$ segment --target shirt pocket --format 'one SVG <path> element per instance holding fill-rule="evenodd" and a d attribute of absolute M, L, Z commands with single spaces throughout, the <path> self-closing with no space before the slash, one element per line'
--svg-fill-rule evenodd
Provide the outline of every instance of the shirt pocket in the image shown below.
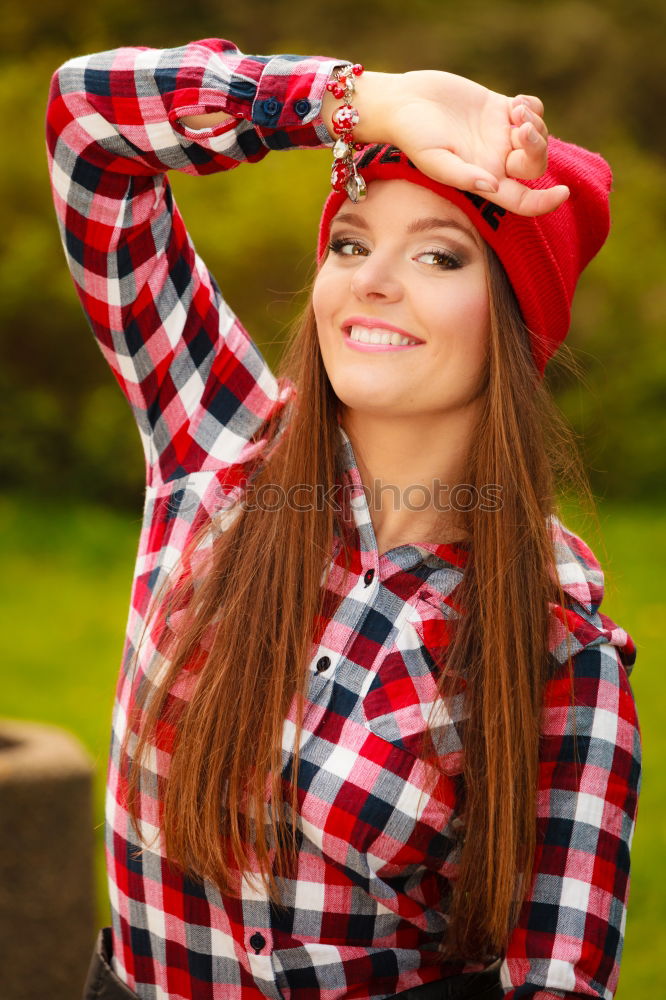
<path fill-rule="evenodd" d="M 439 667 L 449 641 L 448 607 L 439 602 L 436 595 L 419 596 L 413 610 L 400 627 L 394 643 L 373 675 L 362 701 L 365 726 L 377 736 L 415 758 L 436 752 L 439 767 L 448 775 L 461 774 L 463 770 L 462 733 L 465 716 L 465 678 L 450 674 Z"/>

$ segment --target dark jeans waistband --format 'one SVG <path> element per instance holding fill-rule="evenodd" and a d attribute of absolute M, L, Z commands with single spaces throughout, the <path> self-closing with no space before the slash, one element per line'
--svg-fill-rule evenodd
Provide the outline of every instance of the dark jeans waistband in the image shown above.
<path fill-rule="evenodd" d="M 479 973 L 469 973 L 452 976 L 406 990 L 394 995 L 388 1000 L 502 1000 L 504 993 L 500 983 L 499 974 L 501 959 L 497 959 L 491 966 Z"/>
<path fill-rule="evenodd" d="M 83 994 L 83 1000 L 138 1000 L 137 996 L 117 975 L 111 967 L 112 947 L 112 930 L 110 926 L 101 929 L 98 935 L 85 982 Z"/>

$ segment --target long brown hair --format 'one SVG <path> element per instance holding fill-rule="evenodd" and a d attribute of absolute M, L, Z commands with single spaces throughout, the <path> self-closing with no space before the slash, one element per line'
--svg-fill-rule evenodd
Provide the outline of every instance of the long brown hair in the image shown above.
<path fill-rule="evenodd" d="M 183 870 L 237 894 L 236 871 L 255 871 L 274 901 L 281 902 L 270 854 L 275 851 L 275 872 L 286 875 L 296 855 L 298 750 L 302 702 L 314 637 L 321 622 L 335 609 L 321 606 L 335 535 L 345 537 L 346 527 L 331 504 L 303 509 L 286 503 L 237 510 L 215 534 L 196 575 L 185 572 L 155 599 L 153 620 L 162 622 L 158 647 L 163 666 L 157 680 L 141 676 L 121 752 L 129 810 L 137 833 L 141 838 L 141 762 L 158 747 L 170 754 L 168 773 L 159 779 L 160 822 L 168 858 Z M 502 485 L 500 510 L 471 509 L 463 518 L 470 540 L 469 559 L 456 597 L 465 611 L 456 625 L 442 668 L 467 676 L 468 717 L 464 737 L 465 828 L 458 878 L 453 888 L 448 944 L 461 955 L 474 957 L 503 950 L 529 885 L 536 848 L 536 803 L 540 712 L 545 684 L 553 669 L 548 650 L 548 601 L 564 601 L 557 577 L 547 517 L 555 512 L 557 482 L 572 483 L 592 503 L 574 437 L 533 368 L 527 332 L 505 273 L 491 249 L 486 250 L 491 314 L 491 337 L 483 408 L 469 453 L 467 483 Z M 279 497 L 298 485 L 334 487 L 339 473 L 338 403 L 322 362 L 312 305 L 309 300 L 277 372 L 296 387 L 286 427 L 268 426 L 271 457 L 254 471 L 253 487 L 271 484 Z M 282 753 L 283 723 L 296 694 L 298 709 L 290 794 L 285 802 Z M 195 533 L 184 562 L 211 530 L 208 523 Z"/>

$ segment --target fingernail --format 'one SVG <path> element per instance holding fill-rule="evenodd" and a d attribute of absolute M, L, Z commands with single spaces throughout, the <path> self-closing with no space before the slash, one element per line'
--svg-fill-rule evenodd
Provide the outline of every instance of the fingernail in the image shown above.
<path fill-rule="evenodd" d="M 537 142 L 539 137 L 538 133 L 534 126 L 530 125 L 527 131 L 527 137 L 530 142 Z"/>
<path fill-rule="evenodd" d="M 490 183 L 483 179 L 475 180 L 474 188 L 477 190 L 494 193 L 497 189 L 497 187 L 493 187 Z"/>

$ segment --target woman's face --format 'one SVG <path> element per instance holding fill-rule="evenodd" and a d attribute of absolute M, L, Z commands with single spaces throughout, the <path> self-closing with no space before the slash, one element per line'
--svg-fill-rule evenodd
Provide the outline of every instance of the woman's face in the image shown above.
<path fill-rule="evenodd" d="M 481 238 L 460 208 L 431 191 L 404 180 L 372 181 L 365 201 L 355 205 L 347 200 L 331 222 L 329 254 L 320 268 L 314 285 L 313 304 L 323 362 L 336 395 L 347 407 L 395 416 L 442 414 L 465 406 L 478 396 L 483 380 L 489 337 L 489 307 L 485 259 Z M 409 346 L 355 344 L 354 337 L 376 334 L 384 340 L 397 331 L 410 338 Z"/>

